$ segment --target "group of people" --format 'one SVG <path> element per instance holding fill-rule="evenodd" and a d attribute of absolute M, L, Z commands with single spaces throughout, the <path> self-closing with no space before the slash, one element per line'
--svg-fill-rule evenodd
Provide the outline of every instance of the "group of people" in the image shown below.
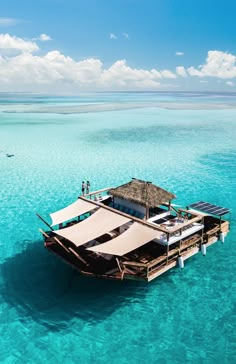
<path fill-rule="evenodd" d="M 83 197 L 85 194 L 89 194 L 90 190 L 90 182 L 88 181 L 85 183 L 83 180 L 82 182 L 82 186 L 81 188 Z"/>

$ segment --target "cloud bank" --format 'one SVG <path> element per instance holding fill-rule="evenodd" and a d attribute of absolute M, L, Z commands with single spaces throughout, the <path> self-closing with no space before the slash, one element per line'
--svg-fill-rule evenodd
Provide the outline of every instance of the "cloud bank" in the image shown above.
<path fill-rule="evenodd" d="M 149 69 L 130 67 L 125 59 L 118 60 L 106 68 L 100 59 L 90 58 L 83 60 L 76 60 L 68 56 L 63 55 L 60 51 L 54 50 L 43 54 L 35 40 L 27 40 L 6 34 L 0 34 L 0 91 L 40 91 L 44 92 L 51 91 L 73 91 L 124 90 L 158 90 L 178 87 L 178 83 L 185 78 L 199 78 L 199 83 L 205 79 L 207 84 L 208 78 L 222 79 L 226 79 L 225 86 L 235 87 L 232 79 L 236 77 L 236 56 L 229 53 L 218 51 L 209 51 L 205 63 L 197 67 L 191 66 L 187 68 L 181 65 L 176 67 L 175 71 L 166 69 L 160 70 L 155 68 Z M 43 42 L 51 39 L 51 37 L 43 33 L 37 39 Z M 18 53 L 6 53 L 7 50 L 11 50 Z"/>

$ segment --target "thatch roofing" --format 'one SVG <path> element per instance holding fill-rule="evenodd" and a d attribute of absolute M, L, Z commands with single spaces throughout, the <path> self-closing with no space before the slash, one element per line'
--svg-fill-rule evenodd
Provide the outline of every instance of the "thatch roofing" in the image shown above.
<path fill-rule="evenodd" d="M 117 197 L 145 206 L 151 207 L 155 207 L 167 202 L 177 197 L 170 192 L 167 191 L 159 187 L 154 185 L 150 182 L 148 182 L 136 179 L 132 179 L 130 182 L 115 188 L 109 190 L 109 194 L 115 197 Z"/>

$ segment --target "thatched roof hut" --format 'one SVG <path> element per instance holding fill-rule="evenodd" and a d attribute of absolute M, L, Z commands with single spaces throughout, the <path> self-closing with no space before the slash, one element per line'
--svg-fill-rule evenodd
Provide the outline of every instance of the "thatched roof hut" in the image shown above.
<path fill-rule="evenodd" d="M 159 187 L 154 185 L 150 182 L 148 182 L 136 179 L 132 179 L 130 182 L 120 186 L 116 188 L 110 189 L 109 194 L 115 197 L 117 197 L 151 208 L 152 207 L 156 207 L 164 203 L 167 203 L 176 197 L 175 195 Z"/>

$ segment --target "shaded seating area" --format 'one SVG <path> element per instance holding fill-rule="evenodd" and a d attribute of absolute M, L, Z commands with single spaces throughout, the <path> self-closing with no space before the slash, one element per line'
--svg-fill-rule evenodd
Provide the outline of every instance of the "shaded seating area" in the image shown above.
<path fill-rule="evenodd" d="M 117 210 L 125 213 L 131 216 L 138 217 L 136 218 L 143 219 L 144 217 L 144 213 L 139 212 L 135 210 L 124 206 L 116 203 L 114 203 L 111 201 L 108 206 L 113 208 Z"/>

